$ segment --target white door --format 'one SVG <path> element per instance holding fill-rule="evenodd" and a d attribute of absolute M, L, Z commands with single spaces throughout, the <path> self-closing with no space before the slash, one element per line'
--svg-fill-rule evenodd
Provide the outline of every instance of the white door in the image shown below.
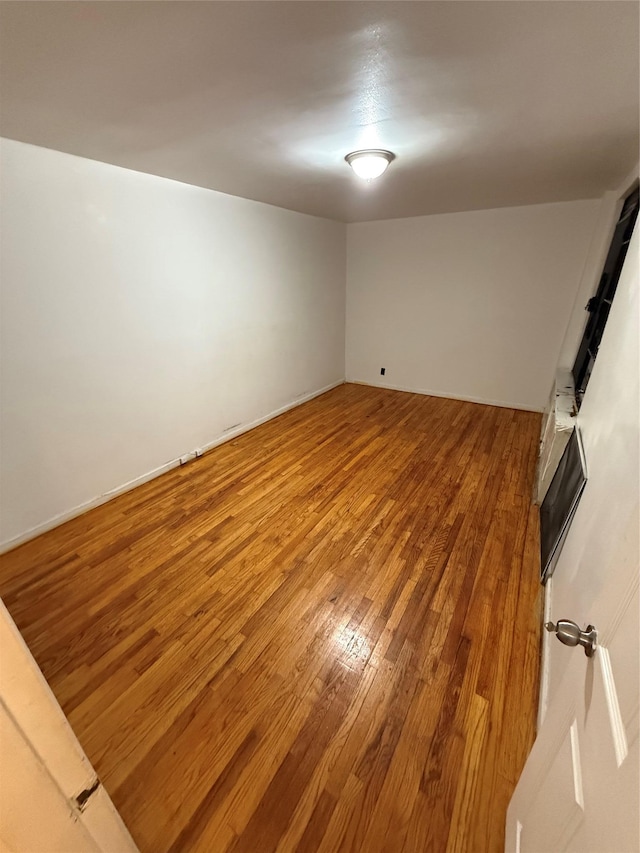
<path fill-rule="evenodd" d="M 137 848 L 79 744 L 70 726 L 5 607 L 0 600 L 0 851 L 18 853 L 137 853 Z"/>
<path fill-rule="evenodd" d="M 587 392 L 578 418 L 585 449 L 588 481 L 546 595 L 545 620 L 572 619 L 583 628 L 591 622 L 599 632 L 596 656 L 587 659 L 581 647 L 564 647 L 554 635 L 545 632 L 541 714 L 538 736 L 511 801 L 507 817 L 506 851 L 525 853 L 561 853 L 568 850 L 583 853 L 636 853 L 640 850 L 638 738 L 639 681 L 640 473 L 639 319 L 640 315 L 638 272 L 639 231 L 636 227 Z"/>

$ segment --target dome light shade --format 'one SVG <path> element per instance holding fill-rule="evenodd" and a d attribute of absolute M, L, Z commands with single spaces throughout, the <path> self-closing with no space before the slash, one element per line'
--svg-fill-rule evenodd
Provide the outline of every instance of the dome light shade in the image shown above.
<path fill-rule="evenodd" d="M 395 156 L 392 152 L 380 149 L 367 149 L 352 152 L 346 155 L 345 160 L 350 165 L 357 176 L 365 180 L 372 180 L 380 176 L 384 173 Z"/>

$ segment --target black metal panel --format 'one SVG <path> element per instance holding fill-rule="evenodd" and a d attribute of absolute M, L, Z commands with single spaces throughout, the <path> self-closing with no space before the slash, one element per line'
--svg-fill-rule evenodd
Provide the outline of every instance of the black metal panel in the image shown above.
<path fill-rule="evenodd" d="M 575 428 L 567 445 L 540 509 L 541 580 L 544 584 L 552 574 L 587 479 L 587 474 L 583 448 L 578 428 Z"/>
<path fill-rule="evenodd" d="M 586 309 L 589 313 L 589 317 L 573 368 L 577 407 L 581 405 L 600 345 L 607 320 L 638 214 L 639 200 L 639 192 L 637 187 L 625 200 L 621 214 L 616 227 L 596 294 L 587 303 Z"/>

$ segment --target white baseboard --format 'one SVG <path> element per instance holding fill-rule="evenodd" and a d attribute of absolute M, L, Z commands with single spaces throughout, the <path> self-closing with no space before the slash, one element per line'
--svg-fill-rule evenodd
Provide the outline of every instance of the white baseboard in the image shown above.
<path fill-rule="evenodd" d="M 0 543 L 0 555 L 42 534 L 109 501 L 116 497 L 137 487 L 155 478 L 180 465 L 180 456 L 130 481 L 104 493 L 65 512 L 61 513 L 13 538 Z M 206 452 L 288 411 L 345 383 L 344 378 L 322 388 L 299 397 L 287 404 L 247 424 L 243 424 L 219 436 L 202 446 L 202 450 Z"/>
<path fill-rule="evenodd" d="M 243 424 L 233 429 L 226 432 L 212 441 L 204 445 L 202 449 L 206 452 L 270 420 L 290 410 L 335 388 L 345 384 L 346 379 L 341 379 L 318 390 L 304 395 L 270 413 L 255 420 L 248 424 Z"/>
<path fill-rule="evenodd" d="M 548 704 L 548 700 L 550 669 L 549 663 L 550 655 L 550 650 L 549 646 L 552 639 L 553 635 L 544 628 L 544 624 L 551 620 L 553 577 L 549 577 L 544 587 L 544 609 L 542 633 L 542 642 L 540 676 L 540 687 L 539 702 L 537 720 L 537 730 L 540 731 L 546 715 Z"/>
<path fill-rule="evenodd" d="M 542 412 L 544 407 L 532 407 L 500 400 L 484 399 L 468 396 L 440 392 L 436 391 L 417 388 L 411 388 L 392 384 L 372 382 L 366 382 L 356 379 L 348 378 L 344 381 L 351 384 L 356 384 L 393 390 L 455 400 L 505 408 L 534 412 Z"/>

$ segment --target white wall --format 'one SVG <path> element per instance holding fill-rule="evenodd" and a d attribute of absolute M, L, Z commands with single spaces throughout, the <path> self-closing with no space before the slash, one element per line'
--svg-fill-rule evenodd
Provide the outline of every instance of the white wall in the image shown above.
<path fill-rule="evenodd" d="M 7 140 L 2 143 L 1 231 L 2 235 L 2 299 L 1 544 L 12 542 L 178 458 L 182 454 L 211 443 L 277 411 L 344 378 L 345 225 L 76 157 Z"/>
<path fill-rule="evenodd" d="M 585 307 L 589 300 L 596 292 L 614 231 L 623 203 L 618 192 L 614 191 L 605 193 L 599 202 L 595 226 L 587 253 L 587 257 L 577 290 L 574 303 L 565 332 L 557 366 L 558 369 L 572 369 L 588 317 Z"/>
<path fill-rule="evenodd" d="M 640 488 L 638 455 L 640 438 L 640 368 L 638 350 L 640 327 L 638 252 L 639 237 L 637 223 L 633 241 L 630 246 L 589 385 L 576 420 L 584 442 L 588 466 L 588 485 L 572 524 L 555 573 L 545 589 L 546 619 L 559 609 L 566 613 L 572 608 L 581 616 L 588 612 L 580 598 L 585 587 L 575 583 L 576 573 L 584 568 L 587 584 L 601 584 L 607 579 L 606 564 L 613 560 L 618 567 L 631 560 L 634 567 L 640 560 L 640 517 L 637 506 Z M 558 369 L 570 369 L 573 365 L 587 320 L 586 303 L 596 292 L 618 218 L 625 198 L 637 182 L 640 165 L 636 165 L 617 188 L 604 194 L 600 202 L 597 222 L 585 267 L 559 356 Z M 558 667 L 558 656 L 549 654 L 556 640 L 552 635 L 543 632 L 543 664 L 539 719 L 543 720 L 549 702 L 557 693 L 564 670 Z M 617 547 L 625 555 L 620 561 L 614 554 Z M 593 617 L 585 615 L 585 624 Z"/>
<path fill-rule="evenodd" d="M 605 685 L 607 694 L 615 697 L 620 709 L 608 712 L 613 720 L 619 716 L 631 752 L 637 754 L 638 744 L 633 742 L 633 734 L 637 732 L 639 653 L 637 630 L 638 619 L 637 600 L 640 562 L 640 233 L 637 225 L 613 302 L 598 354 L 577 420 L 584 443 L 588 479 L 553 575 L 546 589 L 546 609 L 550 619 L 571 618 L 583 627 L 592 622 L 599 631 L 598 641 L 611 652 L 611 665 L 616 686 Z M 545 632 L 546 660 L 542 697 L 541 718 L 546 721 L 546 709 L 559 701 L 564 704 L 564 678 L 575 674 L 576 657 Z M 584 672 L 576 702 L 586 701 L 589 712 L 594 713 L 589 677 Z M 632 773 L 637 771 L 633 771 L 633 763 L 627 762 L 625 769 Z M 606 739 L 608 726 L 604 725 L 600 734 Z M 598 679 L 595 690 L 603 690 L 602 681 Z"/>
<path fill-rule="evenodd" d="M 574 304 L 564 337 L 560 353 L 557 368 L 572 369 L 587 321 L 588 317 L 585 307 L 589 299 L 596 293 L 616 225 L 626 197 L 637 182 L 640 165 L 638 163 L 616 188 L 605 193 L 599 201 L 596 223 Z"/>
<path fill-rule="evenodd" d="M 346 372 L 347 380 L 534 410 L 544 409 L 600 206 L 599 200 L 590 200 L 352 224 L 347 227 L 347 324 Z M 380 376 L 380 367 L 386 367 L 386 376 Z"/>

